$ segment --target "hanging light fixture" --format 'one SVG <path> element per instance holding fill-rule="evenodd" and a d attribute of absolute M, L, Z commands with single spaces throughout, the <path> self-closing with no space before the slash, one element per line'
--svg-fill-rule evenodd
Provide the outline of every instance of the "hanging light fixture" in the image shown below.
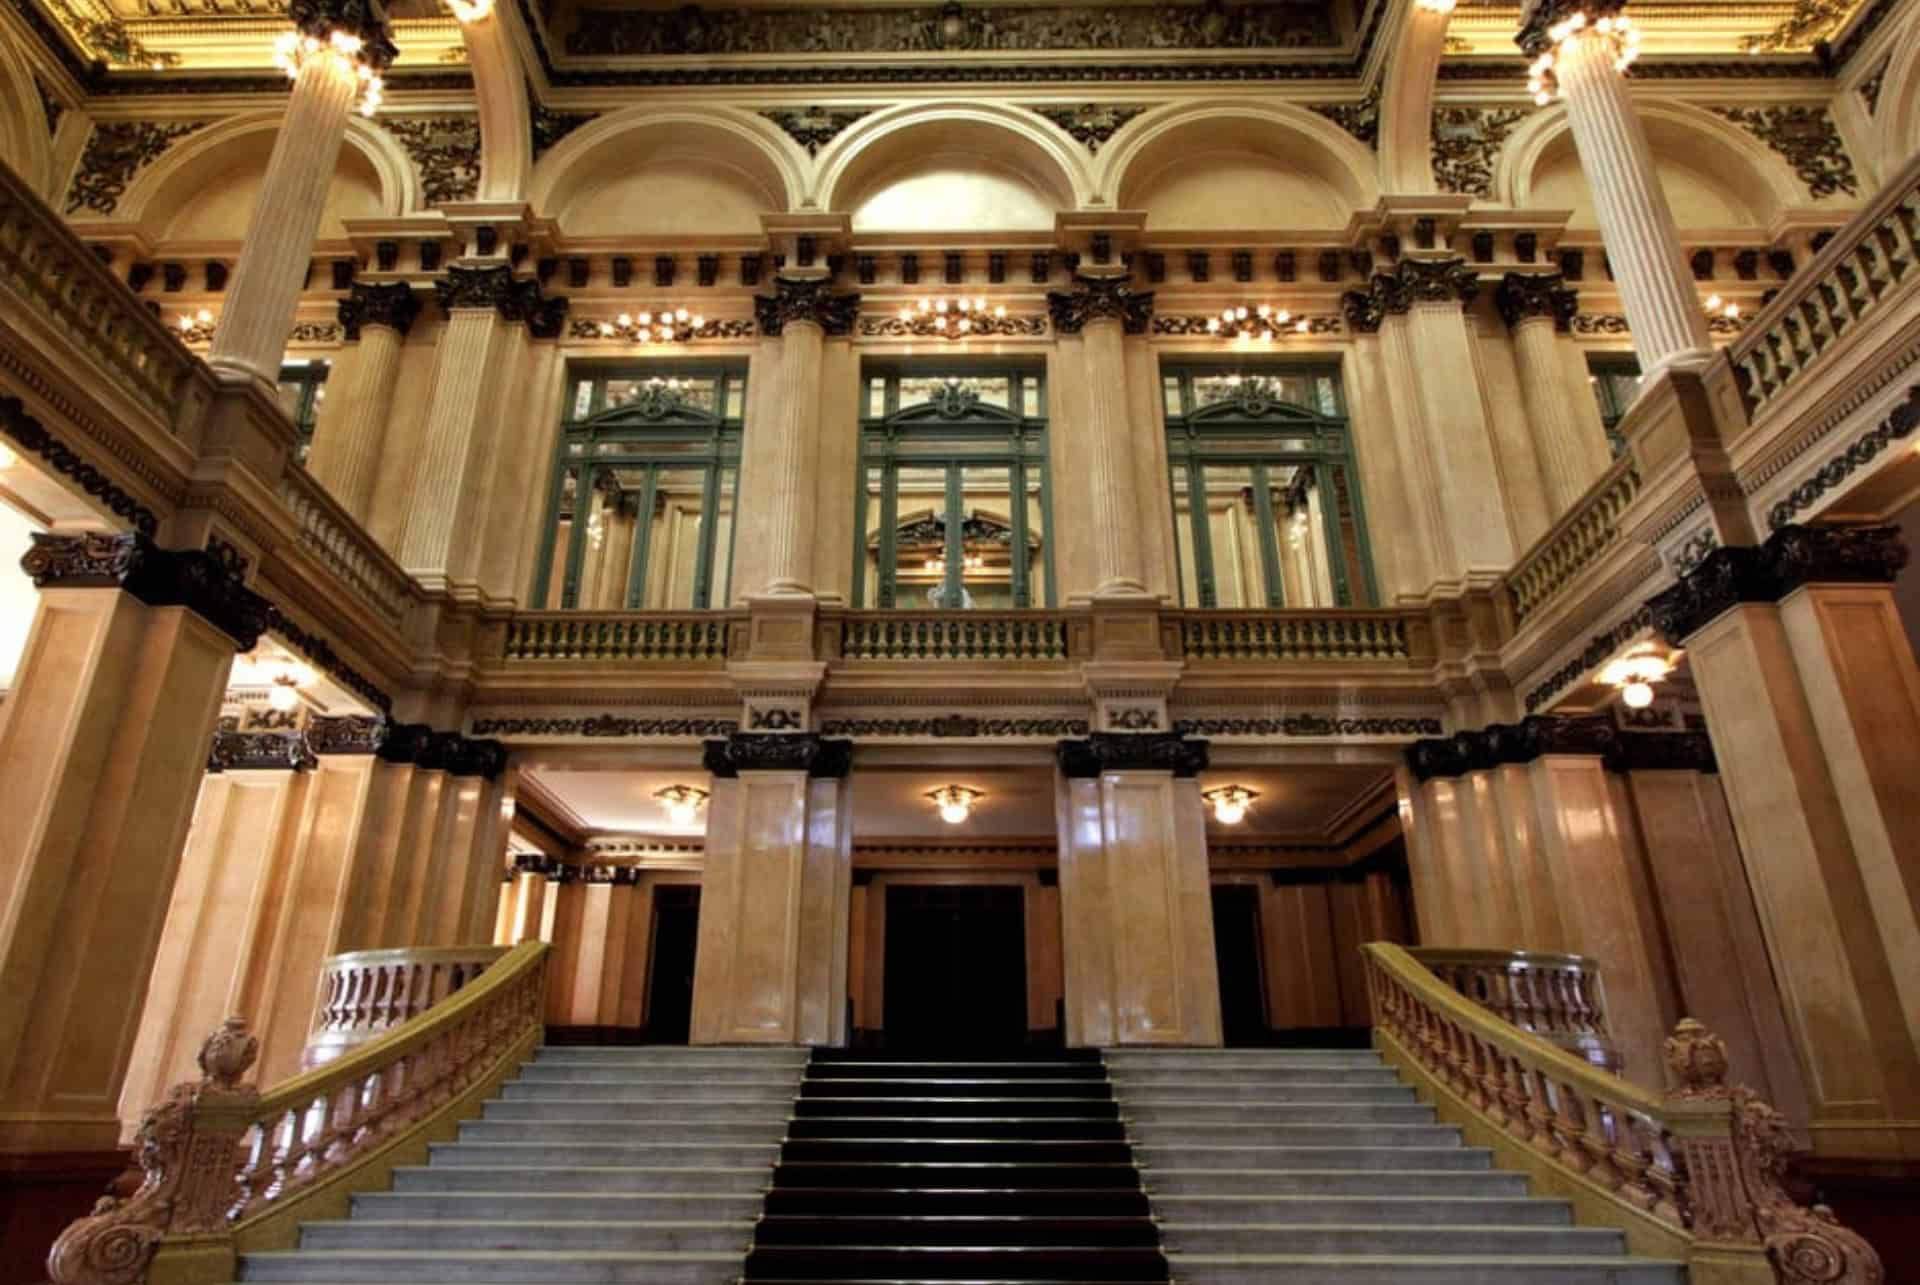
<path fill-rule="evenodd" d="M 1548 105 L 1555 97 L 1564 97 L 1564 91 L 1557 80 L 1556 59 L 1582 40 L 1601 40 L 1617 71 L 1624 73 L 1638 57 L 1641 32 L 1624 13 L 1616 13 L 1591 22 L 1584 11 L 1577 11 L 1548 29 L 1546 33 L 1551 47 L 1541 52 L 1528 67 L 1528 94 L 1538 106 Z"/>
<path fill-rule="evenodd" d="M 1253 801 L 1260 795 L 1236 783 L 1202 792 L 1202 799 L 1212 807 L 1215 819 L 1223 825 L 1234 825 L 1243 822 Z"/>
<path fill-rule="evenodd" d="M 350 65 L 357 80 L 357 111 L 371 118 L 377 111 L 384 96 L 384 84 L 376 58 L 384 55 L 384 61 L 390 61 L 394 52 L 391 44 L 377 40 L 375 49 L 370 51 L 361 36 L 335 27 L 325 39 L 298 31 L 285 32 L 276 39 L 273 49 L 273 60 L 290 79 L 297 79 L 304 63 L 316 57 L 338 57 Z"/>
<path fill-rule="evenodd" d="M 948 785 L 928 793 L 926 797 L 936 805 L 940 818 L 948 824 L 960 824 L 968 820 L 973 803 L 983 796 L 981 791 L 958 785 Z"/>
<path fill-rule="evenodd" d="M 1231 308 L 1221 308 L 1219 317 L 1207 317 L 1207 333 L 1225 339 L 1254 339 L 1266 344 L 1289 335 L 1304 335 L 1311 327 L 1305 317 L 1296 317 L 1286 309 L 1263 303 L 1249 308 L 1244 303 Z"/>
<path fill-rule="evenodd" d="M 916 304 L 903 304 L 898 311 L 899 322 L 912 334 L 962 340 L 978 335 L 1011 333 L 1013 328 L 1008 322 L 1008 314 L 1005 305 L 991 306 L 984 297 L 943 298 L 921 298 Z"/>
<path fill-rule="evenodd" d="M 1678 655 L 1663 654 L 1654 644 L 1643 644 L 1603 667 L 1598 676 L 1599 682 L 1618 689 L 1623 704 L 1632 709 L 1643 709 L 1652 705 L 1655 695 L 1653 685 L 1664 680 L 1673 670 Z"/>
<path fill-rule="evenodd" d="M 709 798 L 709 792 L 692 786 L 677 784 L 656 791 L 653 797 L 662 802 L 670 820 L 676 825 L 685 826 L 693 824 Z"/>

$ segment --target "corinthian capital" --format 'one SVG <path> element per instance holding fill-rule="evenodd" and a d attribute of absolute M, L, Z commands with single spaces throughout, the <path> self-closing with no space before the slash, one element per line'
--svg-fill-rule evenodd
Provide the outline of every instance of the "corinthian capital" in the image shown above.
<path fill-rule="evenodd" d="M 1535 318 L 1550 318 L 1558 331 L 1565 332 L 1578 307 L 1577 293 L 1565 287 L 1563 274 L 1557 272 L 1533 274 L 1510 272 L 1505 274 L 1496 290 L 1495 305 L 1509 327 L 1516 327 L 1523 321 Z"/>
<path fill-rule="evenodd" d="M 407 283 L 369 284 L 355 282 L 349 296 L 339 301 L 337 312 L 339 321 L 349 341 L 358 341 L 362 326 L 371 325 L 384 326 L 397 331 L 404 339 L 420 311 L 420 304 Z"/>
<path fill-rule="evenodd" d="M 1079 334 L 1089 322 L 1102 319 L 1120 320 L 1127 334 L 1145 334 L 1150 324 L 1154 293 L 1133 291 L 1126 276 L 1096 277 L 1075 276 L 1072 292 L 1049 292 L 1048 303 L 1054 329 L 1061 334 Z"/>
<path fill-rule="evenodd" d="M 386 70 L 397 56 L 397 49 L 391 41 L 383 6 L 376 0 L 290 0 L 287 7 L 288 18 L 302 34 L 326 42 L 335 30 L 357 37 L 363 42 L 357 56 L 376 70 Z"/>
<path fill-rule="evenodd" d="M 1388 314 L 1404 314 L 1416 303 L 1442 302 L 1470 303 L 1478 291 L 1478 275 L 1463 258 L 1400 259 L 1389 273 L 1376 274 L 1372 279 L 1371 290 L 1381 310 Z"/>
<path fill-rule="evenodd" d="M 775 294 L 755 297 L 755 315 L 761 331 L 768 336 L 781 336 L 789 323 L 800 322 L 818 325 L 828 336 L 843 336 L 852 333 L 861 297 L 856 292 L 835 292 L 828 278 L 792 278 L 781 276 L 774 279 Z"/>

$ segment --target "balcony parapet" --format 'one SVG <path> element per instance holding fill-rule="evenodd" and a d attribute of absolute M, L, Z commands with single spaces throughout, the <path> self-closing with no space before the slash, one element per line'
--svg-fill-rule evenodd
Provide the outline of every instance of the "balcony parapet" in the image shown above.
<path fill-rule="evenodd" d="M 332 956 L 322 963 L 319 1010 L 302 1059 L 303 1069 L 335 1061 L 346 1052 L 401 1025 L 452 996 L 506 954 L 506 946 L 455 946 L 451 947 L 413 947 L 360 951 Z"/>
<path fill-rule="evenodd" d="M 1642 490 L 1642 479 L 1636 460 L 1630 454 L 1621 456 L 1520 560 L 1507 581 L 1512 593 L 1515 624 L 1522 623 L 1565 588 L 1585 568 L 1592 564 L 1623 538 L 1622 517 Z"/>
<path fill-rule="evenodd" d="M 736 627 L 745 624 L 745 613 L 728 611 L 658 611 L 602 612 L 543 611 L 516 613 L 506 624 L 499 657 L 507 661 L 608 661 L 721 666 L 735 650 Z"/>
<path fill-rule="evenodd" d="M 1168 619 L 1176 626 L 1180 655 L 1188 661 L 1240 663 L 1257 662 L 1407 662 L 1432 658 L 1425 613 L 1387 610 L 1337 609 L 1253 611 L 1192 610 L 1169 613 Z"/>
<path fill-rule="evenodd" d="M 418 596 L 418 585 L 350 514 L 299 464 L 290 464 L 278 483 L 278 495 L 296 520 L 299 544 L 315 556 L 331 574 L 346 585 L 387 624 L 397 630 L 403 627 L 408 612 Z"/>
<path fill-rule="evenodd" d="M 827 655 L 850 661 L 1063 662 L 1085 658 L 1089 649 L 1086 611 L 872 611 L 822 614 Z"/>
<path fill-rule="evenodd" d="M 1916 158 L 1891 179 L 1751 321 L 1728 349 L 1750 418 L 1756 420 L 1797 380 L 1818 363 L 1834 344 L 1876 314 L 1920 263 L 1920 158 Z"/>
<path fill-rule="evenodd" d="M 1620 1228 L 1633 1254 L 1686 1262 L 1692 1279 L 1753 1285 L 1823 1281 L 1841 1285 L 1877 1285 L 1888 1278 L 1874 1249 L 1824 1209 L 1801 1206 L 1781 1185 L 1795 1148 L 1786 1120 L 1750 1088 L 1729 1083 L 1726 1044 L 1692 1018 L 1681 1021 L 1664 1046 L 1673 1090 L 1663 1095 L 1613 1075 L 1459 994 L 1400 946 L 1373 942 L 1363 947 L 1375 1045 L 1447 1123 L 1460 1125 L 1471 1143 L 1493 1148 L 1496 1165 L 1525 1172 L 1572 1202 L 1578 1222 Z"/>
<path fill-rule="evenodd" d="M 1599 961 L 1573 954 L 1438 947 L 1409 948 L 1408 953 L 1449 986 L 1505 1022 L 1554 1043 L 1602 1069 L 1618 1073 L 1623 1065 L 1607 1022 Z"/>

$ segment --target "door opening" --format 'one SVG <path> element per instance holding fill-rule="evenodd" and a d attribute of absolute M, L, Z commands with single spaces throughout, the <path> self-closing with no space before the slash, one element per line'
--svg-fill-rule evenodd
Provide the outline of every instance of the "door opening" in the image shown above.
<path fill-rule="evenodd" d="M 1230 1046 L 1258 1045 L 1269 1041 L 1270 1030 L 1266 999 L 1258 888 L 1242 884 L 1217 884 L 1211 888 L 1224 1043 Z"/>
<path fill-rule="evenodd" d="M 646 1042 L 685 1045 L 689 1040 L 700 896 L 700 887 L 676 885 L 655 888 L 647 1003 Z"/>
<path fill-rule="evenodd" d="M 1015 1049 L 1024 1045 L 1027 1023 L 1027 991 L 1024 894 L 1022 888 L 1007 886 L 904 885 L 887 888 L 884 955 L 884 1033 L 888 1048 L 974 1051 Z"/>

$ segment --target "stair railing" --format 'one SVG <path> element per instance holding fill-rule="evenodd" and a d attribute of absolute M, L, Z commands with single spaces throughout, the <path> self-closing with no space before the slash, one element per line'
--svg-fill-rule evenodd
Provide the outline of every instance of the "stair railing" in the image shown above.
<path fill-rule="evenodd" d="M 321 965 L 320 1000 L 302 1059 L 302 1070 L 323 1065 L 407 1022 L 461 990 L 509 951 L 505 946 L 479 945 L 443 947 L 408 947 L 350 952 L 328 957 Z"/>
<path fill-rule="evenodd" d="M 268 1090 L 241 1083 L 259 1049 L 243 1018 L 229 1018 L 199 1050 L 202 1079 L 177 1085 L 141 1121 L 133 1148 L 144 1182 L 125 1200 L 106 1198 L 62 1233 L 48 1256 L 48 1274 L 54 1285 L 192 1285 L 233 1280 L 238 1254 L 294 1247 L 302 1221 L 344 1217 L 353 1193 L 385 1187 L 396 1165 L 424 1163 L 430 1142 L 448 1140 L 532 1051 L 541 1038 L 546 944 L 533 940 L 517 946 L 457 994 L 372 1042 Z"/>
<path fill-rule="evenodd" d="M 1409 954 L 1455 990 L 1513 1026 L 1534 1033 L 1607 1071 L 1620 1072 L 1623 1063 L 1607 1022 L 1599 961 L 1577 954 L 1442 947 L 1409 948 Z"/>
<path fill-rule="evenodd" d="M 1400 946 L 1374 942 L 1363 947 L 1376 1046 L 1444 1120 L 1460 1126 L 1469 1144 L 1490 1147 L 1503 1167 L 1524 1170 L 1545 1190 L 1570 1199 L 1581 1221 L 1619 1227 L 1636 1255 L 1685 1261 L 1693 1285 L 1885 1285 L 1885 1271 L 1871 1246 L 1823 1207 L 1805 1208 L 1788 1195 L 1782 1181 L 1795 1146 L 1783 1117 L 1748 1087 L 1728 1084 L 1725 1043 L 1695 1020 L 1682 1020 L 1664 1046 L 1675 1088 L 1663 1096 L 1605 1071 L 1463 997 Z"/>

